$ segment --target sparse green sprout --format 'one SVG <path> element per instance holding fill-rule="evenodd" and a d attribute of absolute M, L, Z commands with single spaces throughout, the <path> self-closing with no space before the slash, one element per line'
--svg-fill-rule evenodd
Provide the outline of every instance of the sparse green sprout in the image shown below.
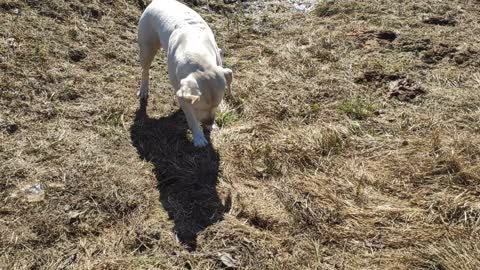
<path fill-rule="evenodd" d="M 217 112 L 216 117 L 216 124 L 220 127 L 225 127 L 230 125 L 235 122 L 239 120 L 239 116 L 233 111 L 227 111 L 225 112 Z"/>
<path fill-rule="evenodd" d="M 312 113 L 314 113 L 314 114 L 319 112 L 321 109 L 321 105 L 318 103 L 315 103 L 311 104 L 310 108 Z"/>
<path fill-rule="evenodd" d="M 374 109 L 373 105 L 361 99 L 357 98 L 353 98 L 345 101 L 339 106 L 339 111 L 345 114 L 352 119 L 361 120 L 365 119 L 369 117 L 373 114 L 374 110 Z"/>

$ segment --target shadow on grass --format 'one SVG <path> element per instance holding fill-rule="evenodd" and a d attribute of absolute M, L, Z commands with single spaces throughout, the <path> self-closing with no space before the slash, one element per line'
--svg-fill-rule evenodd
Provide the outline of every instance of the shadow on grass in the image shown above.
<path fill-rule="evenodd" d="M 160 201 L 174 223 L 174 230 L 180 242 L 186 245 L 189 250 L 196 250 L 196 236 L 207 227 L 223 219 L 224 213 L 229 210 L 230 198 L 227 198 L 227 205 L 223 205 L 216 191 L 219 169 L 219 155 L 211 145 L 203 148 L 195 148 L 186 136 L 188 127 L 183 113 L 180 109 L 171 115 L 157 119 L 149 118 L 146 111 L 147 102 L 142 100 L 136 114 L 134 123 L 131 127 L 131 139 L 140 157 L 153 163 L 160 194 Z"/>

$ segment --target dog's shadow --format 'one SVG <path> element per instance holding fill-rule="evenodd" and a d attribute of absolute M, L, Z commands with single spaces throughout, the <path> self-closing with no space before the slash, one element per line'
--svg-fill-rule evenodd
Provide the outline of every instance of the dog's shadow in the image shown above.
<path fill-rule="evenodd" d="M 169 116 L 156 119 L 149 118 L 146 111 L 147 101 L 141 101 L 140 106 L 136 113 L 134 122 L 131 128 L 131 140 L 140 157 L 153 163 L 159 191 L 161 204 L 168 213 L 169 217 L 174 220 L 174 230 L 179 241 L 187 246 L 188 250 L 196 250 L 196 236 L 207 227 L 223 219 L 224 213 L 228 211 L 231 203 L 228 197 L 224 206 L 217 193 L 216 187 L 219 173 L 219 156 L 215 149 L 210 144 L 203 148 L 195 148 L 187 138 L 187 124 L 183 113 L 180 109 Z"/>

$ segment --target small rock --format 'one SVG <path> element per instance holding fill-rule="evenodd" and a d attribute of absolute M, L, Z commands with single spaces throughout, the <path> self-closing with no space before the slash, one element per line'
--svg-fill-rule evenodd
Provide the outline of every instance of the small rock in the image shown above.
<path fill-rule="evenodd" d="M 230 269 L 234 269 L 237 268 L 237 261 L 229 254 L 225 252 L 222 252 L 218 253 L 218 255 L 220 258 L 220 259 L 224 266 Z"/>
<path fill-rule="evenodd" d="M 7 38 L 6 41 L 7 46 L 9 46 L 11 48 L 15 48 L 19 45 L 18 44 L 15 39 L 16 38 Z"/>

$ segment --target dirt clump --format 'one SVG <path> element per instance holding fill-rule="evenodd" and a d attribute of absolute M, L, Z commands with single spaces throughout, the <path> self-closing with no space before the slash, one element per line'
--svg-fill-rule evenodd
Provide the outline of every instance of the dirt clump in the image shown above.
<path fill-rule="evenodd" d="M 426 24 L 429 24 L 443 26 L 455 26 L 457 22 L 456 21 L 453 17 L 442 17 L 435 16 L 424 19 L 422 22 Z"/>
<path fill-rule="evenodd" d="M 394 98 L 400 101 L 404 101 L 406 102 L 410 101 L 414 99 L 418 96 L 426 94 L 426 90 L 422 87 L 412 80 L 407 78 L 396 80 L 389 83 L 388 86 L 389 90 L 388 95 L 389 98 Z"/>
<path fill-rule="evenodd" d="M 397 38 L 397 34 L 393 31 L 379 31 L 376 33 L 376 37 L 379 39 L 386 40 L 392 42 Z"/>
<path fill-rule="evenodd" d="M 458 52 L 456 48 L 446 44 L 441 43 L 433 46 L 432 49 L 426 52 L 422 55 L 422 59 L 425 63 L 430 64 L 436 64 L 446 57 L 451 57 L 454 53 Z"/>
<path fill-rule="evenodd" d="M 364 72 L 359 76 L 355 78 L 355 82 L 358 83 L 367 83 L 384 84 L 403 78 L 403 75 L 395 74 L 389 74 L 376 70 L 369 70 Z"/>
<path fill-rule="evenodd" d="M 417 52 L 427 51 L 431 49 L 432 47 L 432 43 L 431 39 L 427 38 L 414 39 L 410 38 L 400 38 L 396 41 L 396 45 L 401 51 L 410 52 Z"/>
<path fill-rule="evenodd" d="M 87 55 L 85 51 L 81 50 L 73 49 L 74 50 L 69 50 L 68 55 L 70 59 L 74 62 L 78 62 L 81 61 L 87 57 Z"/>

